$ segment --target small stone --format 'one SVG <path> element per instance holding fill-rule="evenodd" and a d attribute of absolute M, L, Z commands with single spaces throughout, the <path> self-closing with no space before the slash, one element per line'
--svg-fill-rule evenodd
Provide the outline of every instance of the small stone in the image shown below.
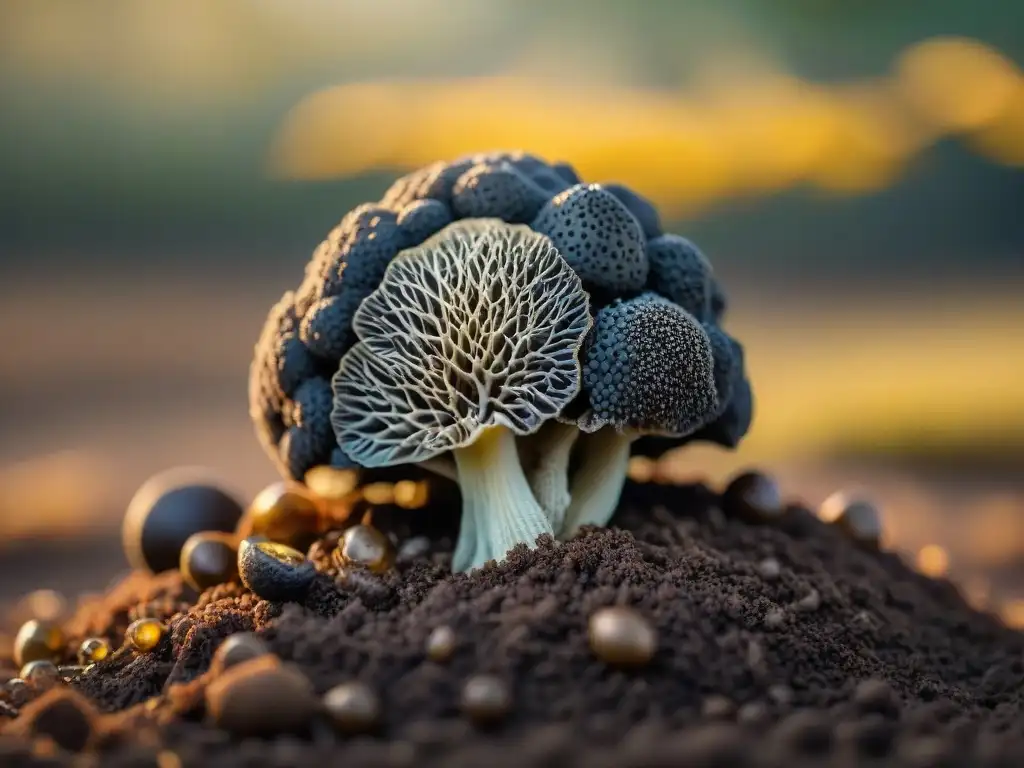
<path fill-rule="evenodd" d="M 854 541 L 865 546 L 874 548 L 879 546 L 883 532 L 881 516 L 877 507 L 868 500 L 854 496 L 844 491 L 840 491 L 827 498 L 819 508 L 818 515 L 822 521 L 839 527 Z"/>
<path fill-rule="evenodd" d="M 282 544 L 268 541 L 257 541 L 251 538 L 242 540 L 238 550 L 238 569 L 242 583 L 259 597 L 266 600 L 283 602 L 292 601 L 298 602 L 304 598 L 316 574 L 315 566 L 299 551 Z"/>
<path fill-rule="evenodd" d="M 110 654 L 110 647 L 106 640 L 102 638 L 88 638 L 82 641 L 77 654 L 79 665 L 86 666 L 104 660 Z"/>
<path fill-rule="evenodd" d="M 384 573 L 393 566 L 395 559 L 394 548 L 390 541 L 383 533 L 369 525 L 356 525 L 346 530 L 338 547 L 335 551 L 335 557 L 339 568 L 355 565 L 364 567 L 375 573 Z"/>
<path fill-rule="evenodd" d="M 218 531 L 228 533 L 234 531 L 243 513 L 242 505 L 236 498 L 211 482 L 200 470 L 176 469 L 155 476 L 142 485 L 130 502 L 122 528 L 124 551 L 133 568 L 147 569 L 155 573 L 178 568 L 182 548 L 189 537 L 202 531 Z"/>
<path fill-rule="evenodd" d="M 70 681 L 91 670 L 96 665 L 91 664 L 87 665 L 59 665 L 57 668 L 62 679 L 66 682 Z"/>
<path fill-rule="evenodd" d="M 467 680 L 463 688 L 461 698 L 461 707 L 464 714 L 477 724 L 484 725 L 492 724 L 500 720 L 507 714 L 511 707 L 511 695 L 507 686 L 501 679 L 490 675 L 478 675 Z"/>
<path fill-rule="evenodd" d="M 28 683 L 20 677 L 9 679 L 3 686 L 3 692 L 6 698 L 16 707 L 22 706 L 31 696 L 32 690 Z"/>
<path fill-rule="evenodd" d="M 746 725 L 756 726 L 764 723 L 769 719 L 770 713 L 767 706 L 762 702 L 755 701 L 746 703 L 739 708 L 736 716 L 737 722 Z"/>
<path fill-rule="evenodd" d="M 435 628 L 430 634 L 426 642 L 426 652 L 429 659 L 436 662 L 441 663 L 449 660 L 453 655 L 455 651 L 457 642 L 455 632 L 451 627 L 444 625 Z"/>
<path fill-rule="evenodd" d="M 125 632 L 125 638 L 128 645 L 138 652 L 149 653 L 157 647 L 164 635 L 164 627 L 158 620 L 150 618 L 141 618 L 131 623 Z"/>
<path fill-rule="evenodd" d="M 295 482 L 281 481 L 266 487 L 255 497 L 239 527 L 240 539 L 263 535 L 268 540 L 305 552 L 323 530 L 324 522 L 321 508 L 315 496 L 305 487 Z"/>
<path fill-rule="evenodd" d="M 779 487 L 774 479 L 762 473 L 752 471 L 738 475 L 728 485 L 722 495 L 722 504 L 728 514 L 751 522 L 764 523 L 778 521 L 783 517 L 785 510 Z"/>
<path fill-rule="evenodd" d="M 24 707 L 19 718 L 8 726 L 6 732 L 26 738 L 49 738 L 62 749 L 75 753 L 86 749 L 92 740 L 98 715 L 92 704 L 81 695 L 65 687 L 50 690 Z"/>
<path fill-rule="evenodd" d="M 736 713 L 736 706 L 732 700 L 722 695 L 710 695 L 703 700 L 701 709 L 703 716 L 714 719 L 725 719 L 730 718 Z"/>
<path fill-rule="evenodd" d="M 430 539 L 424 536 L 417 536 L 404 540 L 397 550 L 396 562 L 407 563 L 424 557 L 430 552 L 431 546 Z"/>
<path fill-rule="evenodd" d="M 786 615 L 784 611 L 777 608 L 773 608 L 768 611 L 765 616 L 764 623 L 765 627 L 769 629 L 780 629 L 786 622 Z"/>
<path fill-rule="evenodd" d="M 30 620 L 21 626 L 15 638 L 14 645 L 14 662 L 20 667 L 32 661 L 41 660 L 55 660 L 62 650 L 65 642 L 64 634 L 58 625 L 49 622 L 38 620 Z"/>
<path fill-rule="evenodd" d="M 821 598 L 820 593 L 813 588 L 809 593 L 794 604 L 794 608 L 801 612 L 813 612 L 818 610 L 821 605 Z"/>
<path fill-rule="evenodd" d="M 828 753 L 832 745 L 832 727 L 826 716 L 812 710 L 802 710 L 789 715 L 776 726 L 772 733 L 773 739 L 798 754 L 821 755 Z"/>
<path fill-rule="evenodd" d="M 781 574 L 781 566 L 778 560 L 774 558 L 766 558 L 759 563 L 758 570 L 762 578 L 769 581 L 777 579 Z"/>
<path fill-rule="evenodd" d="M 300 734 L 306 732 L 320 708 L 320 703 L 309 680 L 296 668 L 283 664 L 274 656 L 266 655 L 233 666 L 211 682 L 205 693 L 207 714 L 215 725 L 238 737 L 262 737 L 288 733 Z"/>
<path fill-rule="evenodd" d="M 229 636 L 223 641 L 214 653 L 211 663 L 211 668 L 221 673 L 230 668 L 247 661 L 267 655 L 271 652 L 266 644 L 251 632 L 240 632 Z"/>
<path fill-rule="evenodd" d="M 378 724 L 381 714 L 381 703 L 376 693 L 365 684 L 358 682 L 349 682 L 331 688 L 323 697 L 323 704 L 332 721 L 339 730 L 346 733 L 361 733 L 371 730 Z"/>
<path fill-rule="evenodd" d="M 238 580 L 237 555 L 233 535 L 215 532 L 202 532 L 192 535 L 185 543 L 181 551 L 179 568 L 183 577 L 188 584 L 200 592 L 214 586 Z"/>
<path fill-rule="evenodd" d="M 769 687 L 768 692 L 768 697 L 776 704 L 781 707 L 787 707 L 792 704 L 794 697 L 794 693 L 792 689 L 785 685 L 781 684 L 777 684 Z"/>
<path fill-rule="evenodd" d="M 853 693 L 852 700 L 862 712 L 873 712 L 885 715 L 895 715 L 898 709 L 896 695 L 891 686 L 884 680 L 873 678 L 859 683 Z"/>
<path fill-rule="evenodd" d="M 626 606 L 615 606 L 598 609 L 589 619 L 589 640 L 591 648 L 597 657 L 610 664 L 628 666 L 638 666 L 648 664 L 654 656 L 657 649 L 657 633 L 648 620 L 636 611 Z"/>
<path fill-rule="evenodd" d="M 33 690 L 44 691 L 49 689 L 61 682 L 61 676 L 56 665 L 52 662 L 47 660 L 38 660 L 30 662 L 23 666 L 20 672 L 20 676 Z"/>

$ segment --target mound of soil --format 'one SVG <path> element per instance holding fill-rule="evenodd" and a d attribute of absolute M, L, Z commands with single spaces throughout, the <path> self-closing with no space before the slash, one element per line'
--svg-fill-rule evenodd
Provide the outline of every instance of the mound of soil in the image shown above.
<path fill-rule="evenodd" d="M 728 518 L 718 496 L 703 486 L 629 485 L 613 528 L 590 530 L 572 542 L 515 551 L 506 563 L 465 576 L 448 573 L 453 512 L 448 506 L 374 519 L 404 537 L 429 532 L 384 576 L 356 570 L 340 577 L 330 562 L 331 538 L 315 546 L 320 572 L 304 604 L 268 604 L 238 586 L 221 586 L 196 596 L 175 575 L 133 575 L 101 600 L 84 606 L 66 627 L 71 649 L 85 636 L 102 635 L 119 646 L 128 622 L 142 615 L 163 619 L 170 629 L 156 650 L 146 655 L 116 654 L 71 685 L 98 708 L 88 750 L 106 765 L 172 765 L 577 766 L 1024 765 L 1024 636 L 969 608 L 952 585 L 911 572 L 896 556 L 857 545 L 798 505 L 770 525 Z M 374 733 L 345 737 L 319 716 L 311 717 L 307 733 L 269 738 L 238 738 L 210 724 L 203 692 L 219 673 L 208 671 L 212 654 L 223 636 L 254 629 L 280 659 L 301 669 L 319 694 L 342 682 L 362 681 L 378 694 L 383 708 Z M 618 669 L 598 659 L 588 644 L 588 618 L 598 607 L 630 604 L 656 628 L 659 648 L 650 664 Z M 505 717 L 487 727 L 472 723 L 459 706 L 465 681 L 482 673 L 505 683 L 512 701 Z M 71 754 L 27 737 L 28 706 L 0 741 L 3 765 L 71 764 Z M 454 630 L 455 648 L 447 662 L 431 661 L 425 650 L 429 634 L 440 625 Z"/>

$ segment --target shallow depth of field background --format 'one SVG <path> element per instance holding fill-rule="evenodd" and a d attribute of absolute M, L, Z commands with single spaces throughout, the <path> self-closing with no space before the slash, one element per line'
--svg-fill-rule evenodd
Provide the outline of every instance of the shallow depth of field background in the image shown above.
<path fill-rule="evenodd" d="M 739 452 L 687 451 L 658 470 L 666 477 L 722 477 L 752 463 L 777 471 L 787 493 L 815 505 L 836 487 L 863 487 L 884 506 L 888 542 L 932 574 L 948 569 L 974 599 L 1024 624 L 1024 558 L 1024 5 L 1014 0 L 894 2 L 822 0 L 295 0 L 0 2 L 0 532 L 0 599 L 36 586 L 96 590 L 123 568 L 116 542 L 119 517 L 134 489 L 150 474 L 176 464 L 209 465 L 246 497 L 274 478 L 247 421 L 246 368 L 266 311 L 283 291 L 296 286 L 311 250 L 351 206 L 377 198 L 398 173 L 475 150 L 522 147 L 550 160 L 570 160 L 588 181 L 624 181 L 656 201 L 668 226 L 700 243 L 728 287 L 733 307 L 727 327 L 746 344 L 757 407 L 755 426 Z"/>

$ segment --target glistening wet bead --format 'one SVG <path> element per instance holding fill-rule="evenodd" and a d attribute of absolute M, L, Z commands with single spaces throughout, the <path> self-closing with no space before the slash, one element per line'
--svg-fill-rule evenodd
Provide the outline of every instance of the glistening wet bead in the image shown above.
<path fill-rule="evenodd" d="M 591 648 L 597 657 L 610 664 L 626 666 L 638 666 L 646 664 L 653 658 L 657 649 L 657 635 L 650 623 L 638 612 L 625 606 L 615 606 L 598 609 L 589 620 L 589 640 Z"/>
<path fill-rule="evenodd" d="M 381 714 L 381 705 L 377 694 L 362 682 L 347 682 L 330 689 L 323 697 L 324 708 L 337 728 L 345 733 L 361 733 L 372 729 L 379 721 Z"/>
<path fill-rule="evenodd" d="M 237 553 L 232 534 L 217 532 L 201 532 L 189 537 L 182 548 L 179 568 L 183 577 L 188 584 L 200 592 L 211 587 L 236 580 L 238 576 L 237 565 Z"/>
<path fill-rule="evenodd" d="M 307 550 L 322 530 L 322 513 L 315 497 L 306 487 L 294 482 L 281 481 L 266 487 L 254 498 L 240 527 L 243 539 L 258 534 L 270 540 L 303 551 Z"/>
<path fill-rule="evenodd" d="M 109 655 L 110 649 L 109 645 L 105 639 L 101 638 L 86 638 L 81 644 L 78 651 L 77 656 L 79 664 L 84 666 L 104 660 Z"/>
<path fill-rule="evenodd" d="M 507 714 L 511 707 L 511 694 L 507 685 L 500 679 L 491 675 L 476 675 L 465 682 L 461 697 L 461 708 L 464 714 L 479 725 L 486 725 L 494 723 L 500 720 Z"/>
<path fill-rule="evenodd" d="M 356 525 L 346 530 L 336 552 L 339 559 L 338 566 L 343 567 L 347 565 L 357 565 L 365 567 L 375 573 L 384 573 L 393 566 L 395 558 L 395 550 L 390 540 L 380 531 L 368 525 Z"/>
<path fill-rule="evenodd" d="M 47 690 L 61 681 L 61 676 L 56 665 L 52 661 L 42 660 L 28 662 L 20 671 L 20 677 L 32 688 L 40 691 Z"/>
<path fill-rule="evenodd" d="M 722 504 L 727 514 L 752 522 L 772 522 L 781 519 L 786 511 L 777 482 L 766 474 L 754 471 L 741 473 L 729 483 L 722 495 Z"/>
<path fill-rule="evenodd" d="M 14 643 L 14 661 L 20 667 L 32 661 L 43 660 L 55 660 L 60 653 L 65 643 L 64 635 L 60 627 L 50 622 L 38 620 L 31 620 L 22 625 L 17 634 Z"/>
<path fill-rule="evenodd" d="M 126 640 L 130 647 L 139 652 L 147 653 L 155 649 L 163 637 L 164 629 L 161 623 L 155 619 L 149 618 L 141 618 L 130 624 L 125 633 Z"/>
<path fill-rule="evenodd" d="M 238 569 L 243 584 L 261 598 L 272 601 L 302 601 L 316 574 L 315 566 L 298 550 L 274 542 L 246 539 L 241 542 L 238 553 Z"/>
<path fill-rule="evenodd" d="M 819 509 L 818 517 L 824 522 L 835 525 L 842 529 L 850 539 L 867 547 L 879 547 L 883 531 L 881 517 L 877 507 L 868 500 L 841 491 L 834 494 L 824 501 Z"/>

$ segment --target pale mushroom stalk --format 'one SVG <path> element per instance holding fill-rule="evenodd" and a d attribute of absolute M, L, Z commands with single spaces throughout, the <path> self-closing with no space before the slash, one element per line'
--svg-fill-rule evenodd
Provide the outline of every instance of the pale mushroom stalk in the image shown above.
<path fill-rule="evenodd" d="M 573 537 L 583 525 L 605 526 L 616 510 L 626 478 L 630 456 L 630 447 L 639 434 L 631 430 L 618 431 L 609 427 L 590 434 L 580 435 L 579 442 L 580 465 L 571 479 L 571 501 L 565 513 L 564 523 L 559 530 L 559 538 L 566 539 Z"/>
<path fill-rule="evenodd" d="M 553 535 L 554 531 L 547 515 L 535 499 L 520 464 L 513 433 L 504 426 L 492 426 L 485 429 L 473 444 L 453 450 L 463 502 L 460 535 L 453 557 L 452 566 L 454 571 L 464 571 L 481 565 L 491 559 L 500 559 L 521 541 L 533 546 L 538 537 L 545 534 Z"/>
<path fill-rule="evenodd" d="M 571 499 L 568 480 L 569 463 L 571 452 L 579 434 L 579 428 L 574 424 L 569 424 L 558 421 L 550 421 L 543 426 L 539 433 L 529 438 L 530 442 L 529 449 L 539 449 L 533 459 L 533 464 L 529 472 L 529 484 L 537 501 L 545 511 L 554 531 L 561 530 Z"/>

